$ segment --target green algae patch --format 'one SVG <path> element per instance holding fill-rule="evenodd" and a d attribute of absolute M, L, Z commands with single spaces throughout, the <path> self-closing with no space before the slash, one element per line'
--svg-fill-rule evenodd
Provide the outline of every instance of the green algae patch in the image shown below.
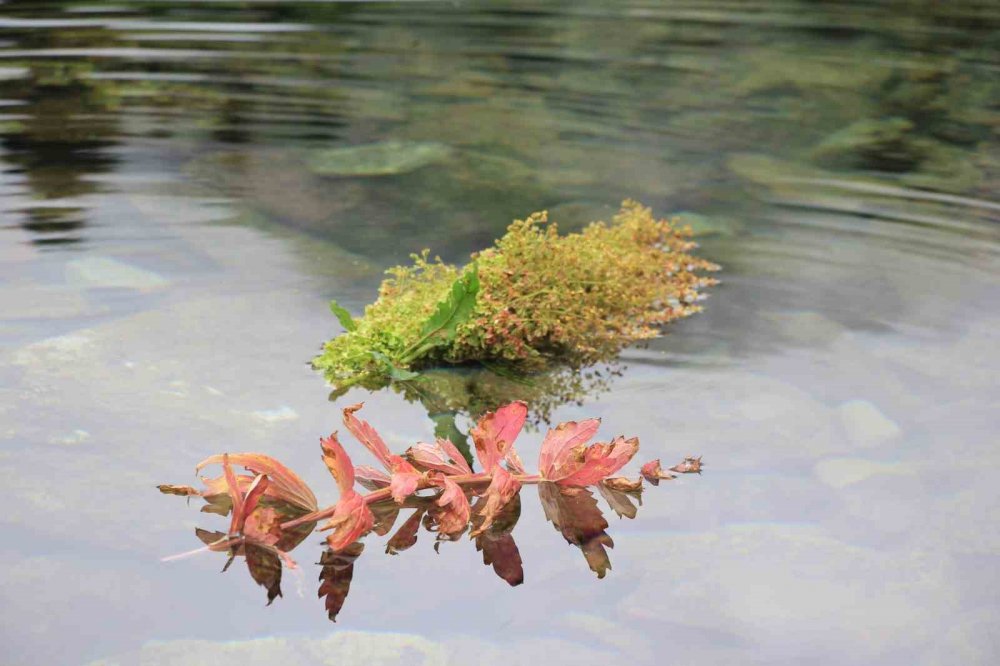
<path fill-rule="evenodd" d="M 610 222 L 593 222 L 577 233 L 562 235 L 543 211 L 513 222 L 494 246 L 473 255 L 465 267 L 430 259 L 428 251 L 413 257 L 413 265 L 392 268 L 380 287 L 378 299 L 366 308 L 363 317 L 352 318 L 337 304 L 333 309 L 346 331 L 329 341 L 313 363 L 336 387 L 345 388 L 357 384 L 370 388 L 383 387 L 389 380 L 406 381 L 422 368 L 477 363 L 514 372 L 539 372 L 559 365 L 577 368 L 611 360 L 627 345 L 659 336 L 664 325 L 700 311 L 701 289 L 716 282 L 705 274 L 719 267 L 693 255 L 692 230 L 676 221 L 654 219 L 650 209 L 628 200 Z"/>
<path fill-rule="evenodd" d="M 308 168 L 317 175 L 350 177 L 383 176 L 408 173 L 446 159 L 452 154 L 451 148 L 445 144 L 434 142 L 413 142 L 391 140 L 383 142 L 315 151 L 308 156 Z"/>

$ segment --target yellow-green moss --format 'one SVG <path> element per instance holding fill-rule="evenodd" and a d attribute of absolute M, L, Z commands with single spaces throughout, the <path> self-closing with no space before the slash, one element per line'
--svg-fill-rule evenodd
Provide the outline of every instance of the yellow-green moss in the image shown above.
<path fill-rule="evenodd" d="M 428 252 L 414 258 L 414 265 L 391 268 L 376 300 L 355 323 L 354 329 L 331 340 L 313 363 L 333 383 L 381 384 L 390 371 L 481 361 L 533 372 L 557 364 L 577 367 L 614 358 L 626 345 L 657 336 L 664 324 L 699 311 L 699 289 L 715 282 L 703 274 L 718 267 L 689 253 L 694 247 L 690 230 L 653 217 L 650 209 L 628 200 L 610 223 L 594 222 L 578 233 L 562 235 L 543 211 L 514 222 L 493 247 L 472 256 L 479 285 L 474 308 L 446 341 L 414 358 L 408 353 L 420 339 L 426 322 L 460 277 L 470 270 L 430 260 Z"/>

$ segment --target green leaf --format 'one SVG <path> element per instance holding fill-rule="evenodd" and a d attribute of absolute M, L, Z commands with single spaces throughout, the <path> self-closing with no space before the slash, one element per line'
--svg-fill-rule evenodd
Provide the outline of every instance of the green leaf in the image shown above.
<path fill-rule="evenodd" d="M 372 351 L 371 356 L 380 364 L 381 368 L 388 377 L 395 381 L 408 381 L 418 377 L 419 373 L 396 366 L 389 357 L 380 352 Z"/>
<path fill-rule="evenodd" d="M 422 325 L 420 339 L 404 352 L 401 362 L 407 363 L 422 356 L 432 349 L 449 344 L 454 341 L 459 326 L 469 319 L 474 309 L 479 289 L 478 268 L 476 264 L 472 264 L 452 285 L 447 297 L 438 303 L 434 312 Z"/>
<path fill-rule="evenodd" d="M 348 310 L 340 305 L 336 300 L 331 300 L 329 306 L 331 311 L 336 317 L 345 330 L 350 332 L 356 330 L 357 324 Z"/>

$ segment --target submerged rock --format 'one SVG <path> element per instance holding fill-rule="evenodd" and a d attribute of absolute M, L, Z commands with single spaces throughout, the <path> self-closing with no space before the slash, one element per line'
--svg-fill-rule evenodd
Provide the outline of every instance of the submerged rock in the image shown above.
<path fill-rule="evenodd" d="M 154 272 L 131 265 L 113 258 L 103 257 L 85 257 L 71 261 L 66 265 L 65 272 L 66 281 L 71 285 L 84 287 L 99 288 L 152 289 L 169 285 L 169 280 Z"/>
<path fill-rule="evenodd" d="M 338 176 L 378 176 L 408 173 L 448 158 L 452 152 L 451 148 L 445 144 L 434 142 L 411 142 L 391 140 L 389 141 L 316 151 L 311 153 L 308 158 L 308 166 L 312 172 L 319 175 Z"/>
<path fill-rule="evenodd" d="M 822 164 L 833 167 L 849 167 L 866 168 L 893 172 L 913 170 L 925 157 L 922 143 L 914 134 L 914 124 L 906 118 L 893 117 L 884 119 L 864 119 L 855 122 L 829 136 L 813 149 L 811 155 L 813 159 Z"/>
<path fill-rule="evenodd" d="M 875 446 L 893 438 L 900 434 L 901 430 L 897 424 L 886 416 L 871 402 L 864 400 L 852 400 L 839 405 L 838 412 L 842 423 L 852 443 L 859 446 Z"/>
<path fill-rule="evenodd" d="M 120 664 L 142 663 L 150 666 L 183 663 L 211 663 L 221 666 L 281 663 L 287 666 L 306 665 L 323 665 L 339 663 L 361 663 L 384 666 L 399 664 L 418 666 L 432 666 L 446 663 L 446 648 L 442 645 L 415 634 L 354 631 L 342 631 L 325 638 L 313 639 L 298 637 L 266 637 L 240 641 L 217 641 L 186 639 L 147 642 L 136 652 L 90 662 L 89 666 L 116 666 Z"/>
<path fill-rule="evenodd" d="M 911 467 L 903 464 L 875 461 L 858 458 L 830 458 L 819 461 L 815 466 L 814 471 L 821 482 L 833 488 L 840 489 L 866 480 L 874 476 L 899 475 L 911 475 L 915 473 Z"/>
<path fill-rule="evenodd" d="M 980 173 L 972 162 L 972 154 L 952 145 L 921 135 L 912 121 L 901 116 L 883 119 L 866 119 L 860 120 L 835 133 L 819 144 L 811 153 L 812 158 L 823 165 L 835 168 L 857 168 L 900 174 L 900 181 L 912 186 L 951 192 L 964 192 L 975 188 L 981 180 Z"/>
<path fill-rule="evenodd" d="M 731 236 L 736 234 L 742 226 L 738 221 L 728 217 L 708 216 L 686 211 L 682 211 L 670 217 L 679 219 L 681 224 L 690 226 L 695 237 L 711 236 L 715 235 L 726 236 Z"/>

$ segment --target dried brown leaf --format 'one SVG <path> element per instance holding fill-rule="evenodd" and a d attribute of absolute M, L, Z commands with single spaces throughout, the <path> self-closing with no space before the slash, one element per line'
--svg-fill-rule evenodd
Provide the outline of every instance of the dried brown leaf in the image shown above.
<path fill-rule="evenodd" d="M 608 525 L 591 492 L 585 488 L 569 487 L 562 487 L 550 482 L 539 483 L 538 491 L 546 518 L 550 521 L 569 543 L 580 547 L 591 570 L 598 574 L 598 578 L 603 578 L 611 567 L 607 549 L 613 547 L 613 541 L 605 531 Z"/>
<path fill-rule="evenodd" d="M 319 577 L 321 582 L 318 592 L 318 596 L 324 599 L 326 610 L 331 621 L 335 621 L 348 596 L 353 576 L 354 561 L 363 553 L 364 544 L 360 542 L 354 542 L 339 552 L 327 549 L 322 555 L 319 563 L 322 567 Z"/>

